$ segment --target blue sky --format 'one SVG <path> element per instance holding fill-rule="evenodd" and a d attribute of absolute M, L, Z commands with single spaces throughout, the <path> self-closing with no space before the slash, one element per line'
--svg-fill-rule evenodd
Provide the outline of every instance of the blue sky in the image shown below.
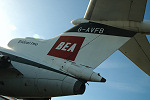
<path fill-rule="evenodd" d="M 1 33 L 0 41 L 0 45 L 5 47 L 7 43 L 10 39 L 18 37 L 38 37 L 42 38 L 47 39 L 51 38 L 67 30 L 73 26 L 70 22 L 72 20 L 83 17 L 87 8 L 89 1 L 90 0 L 23 0 L 1 0 L 0 7 L 0 35 Z M 108 82 L 104 83 L 95 83 L 89 82 L 89 86 L 88 84 L 86 90 L 83 95 L 63 97 L 56 97 L 51 100 L 93 100 L 91 99 L 98 100 L 149 100 L 150 98 L 150 77 L 148 76 L 129 60 L 121 53 L 117 51 L 99 66 L 95 69 L 96 72 L 100 72 L 102 76 L 106 78 Z M 150 20 L 150 0 L 148 0 L 148 3 L 145 15 L 145 19 Z M 147 39 L 150 39 L 149 35 Z"/>

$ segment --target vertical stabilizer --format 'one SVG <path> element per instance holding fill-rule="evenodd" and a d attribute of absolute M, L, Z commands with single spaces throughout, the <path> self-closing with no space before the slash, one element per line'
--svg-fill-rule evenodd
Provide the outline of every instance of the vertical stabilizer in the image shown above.
<path fill-rule="evenodd" d="M 88 66 L 93 69 L 95 68 L 106 59 L 113 53 L 118 49 L 132 37 L 135 35 L 135 32 L 130 31 L 117 28 L 109 26 L 102 24 L 91 22 L 87 23 L 82 23 L 70 29 L 59 36 L 57 40 L 53 46 L 49 51 L 47 55 L 60 59 L 60 58 L 75 62 L 83 65 Z"/>

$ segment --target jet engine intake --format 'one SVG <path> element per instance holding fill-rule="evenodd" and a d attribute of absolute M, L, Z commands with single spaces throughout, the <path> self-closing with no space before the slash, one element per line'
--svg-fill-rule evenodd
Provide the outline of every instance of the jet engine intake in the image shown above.
<path fill-rule="evenodd" d="M 66 94 L 67 95 L 68 94 L 72 95 L 83 94 L 85 90 L 85 83 L 70 77 L 66 77 L 63 82 L 62 85 L 62 89 L 63 95 Z"/>

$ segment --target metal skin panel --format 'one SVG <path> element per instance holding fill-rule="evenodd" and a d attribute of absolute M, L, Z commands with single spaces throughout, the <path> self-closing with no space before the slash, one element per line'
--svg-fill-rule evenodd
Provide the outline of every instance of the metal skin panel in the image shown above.
<path fill-rule="evenodd" d="M 55 97 L 60 95 L 64 95 L 62 92 L 62 87 L 61 89 L 62 81 L 63 80 L 57 80 L 43 79 L 38 79 L 37 83 L 37 87 L 39 92 L 39 95 L 37 96 L 44 97 L 48 97 L 46 98 L 51 97 Z M 68 92 L 68 95 L 72 93 L 72 92 L 71 90 L 69 94 Z"/>
<path fill-rule="evenodd" d="M 54 38 L 48 40 L 44 40 L 28 38 L 22 39 L 20 38 L 11 40 L 8 46 L 12 49 L 8 49 L 0 48 L 1 54 L 8 56 L 12 61 L 13 67 L 17 69 L 23 75 L 17 75 L 15 72 L 14 78 L 2 78 L 5 80 L 1 80 L 2 87 L 5 92 L 6 93 L 2 92 L 1 94 L 10 93 L 9 96 L 20 97 L 20 98 L 35 97 L 33 98 L 41 97 L 45 98 L 59 96 L 74 95 L 79 94 L 83 94 L 85 90 L 85 82 L 90 81 L 105 82 L 106 80 L 97 73 L 91 71 L 95 68 L 106 59 L 114 52 L 135 35 L 135 32 L 117 28 L 102 24 L 90 22 L 88 23 L 80 24 L 72 28 L 60 35 Z M 68 65 L 68 71 L 62 70 L 63 62 L 70 62 L 78 64 L 82 66 L 84 70 L 81 69 L 81 75 L 77 75 L 75 69 Z M 51 50 L 56 53 L 62 50 L 67 53 L 67 58 L 65 54 L 60 57 L 52 55 L 47 55 Z M 7 84 L 4 89 L 2 84 Z M 74 53 L 77 55 L 71 58 Z M 90 75 L 87 76 L 85 75 L 90 72 Z M 21 88 L 23 92 L 19 92 Z M 11 86 L 12 82 L 13 84 L 12 89 Z M 75 50 L 78 46 L 77 51 Z M 53 92 L 57 89 L 58 91 Z M 57 42 L 59 42 L 57 46 Z M 64 43 L 63 45 L 60 43 Z M 74 52 L 72 53 L 69 52 Z M 29 89 L 28 87 L 29 84 Z"/>
<path fill-rule="evenodd" d="M 96 24 L 98 23 L 89 22 L 91 23 L 82 23 L 72 28 L 65 33 L 63 33 L 68 35 L 72 34 L 76 35 L 78 34 L 85 37 L 85 41 L 84 41 L 80 50 L 75 60 L 76 63 L 91 67 L 93 69 L 95 68 L 111 55 L 113 53 L 118 49 L 132 37 L 135 35 L 135 32 L 130 31 L 117 28 L 101 24 Z M 88 41 L 90 37 L 91 39 L 92 37 L 94 38 L 90 40 L 92 41 Z M 94 37 L 95 36 L 97 37 Z"/>
<path fill-rule="evenodd" d="M 76 62 L 80 64 L 82 64 L 93 68 L 93 69 L 95 68 L 101 63 L 114 52 L 122 45 L 130 39 L 130 34 L 132 38 L 133 34 L 128 31 L 118 29 L 117 28 L 115 32 L 115 28 L 111 27 L 108 27 L 104 25 L 100 24 L 91 25 L 94 23 L 85 23 L 78 25 L 74 27 L 67 31 L 68 33 L 65 34 L 72 34 L 69 32 L 78 32 L 73 34 L 80 34 L 80 36 L 86 36 L 85 41 L 88 40 L 89 37 L 91 38 L 92 36 L 88 36 L 87 32 L 92 32 L 94 37 L 95 35 L 96 37 L 97 38 L 93 38 L 93 40 L 86 42 L 83 43 L 83 45 L 80 50 L 75 61 Z M 97 32 L 95 29 L 94 31 L 94 27 L 96 29 L 97 27 Z M 100 29 L 104 29 L 103 31 Z M 126 34 L 127 36 L 127 37 L 125 36 Z M 124 31 L 124 35 L 123 33 Z M 117 36 L 118 34 L 118 38 Z M 112 31 L 109 31 L 110 30 Z"/>
<path fill-rule="evenodd" d="M 131 38 L 127 37 L 121 37 L 113 36 L 103 35 L 99 35 L 96 39 L 88 44 L 88 45 L 81 49 L 77 56 L 76 60 L 74 61 L 90 67 L 93 69 L 94 69 L 106 59 L 112 54 L 126 42 Z"/>
<path fill-rule="evenodd" d="M 35 67 L 37 66 L 32 66 L 15 62 L 13 62 L 12 65 L 13 65 L 24 75 L 19 75 L 16 73 L 8 73 L 6 68 L 6 73 L 5 71 L 0 73 L 0 94 L 2 95 L 14 97 L 19 98 L 46 98 L 59 96 L 63 96 L 79 94 L 83 94 L 85 90 L 86 89 L 82 89 L 85 83 L 84 82 L 80 82 L 80 86 L 76 86 L 76 82 L 78 83 L 79 81 L 76 79 L 72 77 L 68 76 L 55 72 L 39 68 Z M 76 91 L 74 90 L 75 88 L 76 90 Z"/>
<path fill-rule="evenodd" d="M 107 81 L 97 73 L 92 70 L 94 69 L 112 54 L 121 47 L 123 53 L 127 53 L 126 56 L 138 65 L 143 66 L 146 62 L 146 66 L 140 68 L 148 74 L 149 56 L 149 52 L 146 51 L 150 49 L 146 48 L 148 44 L 143 44 L 146 42 L 139 42 L 139 37 L 131 38 L 136 34 L 137 30 L 144 32 L 149 32 L 149 23 L 138 24 L 143 21 L 144 11 L 145 13 L 145 7 L 147 0 L 91 0 L 88 8 L 84 18 L 90 21 L 83 21 L 86 23 L 81 23 L 58 36 L 51 39 L 46 40 L 30 38 L 19 38 L 11 40 L 8 45 L 11 48 L 9 49 L 0 48 L 0 54 L 8 56 L 12 60 L 11 65 L 17 72 L 13 70 L 9 71 L 9 66 L 4 67 L 1 62 L 1 68 L 4 68 L 0 72 L 0 95 L 13 96 L 13 97 L 29 99 L 32 98 L 47 98 L 59 96 L 75 95 L 79 94 L 83 94 L 85 90 L 85 83 L 88 81 L 99 82 L 103 82 Z M 132 45 L 130 51 L 127 46 L 120 47 L 124 44 L 131 39 Z M 143 59 L 139 57 L 139 52 Z M 94 23 L 98 21 L 100 23 Z M 134 27 L 138 25 L 140 27 Z M 133 44 L 135 44 L 135 48 L 134 48 Z M 135 52 L 133 51 L 139 49 Z M 138 59 L 134 58 L 138 57 Z M 127 50 L 128 52 L 124 51 Z M 118 21 L 118 23 L 115 22 Z"/>
<path fill-rule="evenodd" d="M 130 39 L 130 37 L 134 36 L 135 34 L 135 32 L 130 31 L 118 28 L 112 27 L 107 25 L 90 22 L 91 23 L 84 23 L 76 26 L 70 29 L 57 37 L 48 40 L 44 40 L 28 39 L 29 38 L 23 39 L 15 39 L 11 41 L 10 40 L 9 46 L 14 48 L 12 48 L 12 49 L 22 54 L 26 54 L 34 59 L 34 61 L 38 62 L 45 65 L 53 67 L 55 69 L 59 70 L 60 67 L 55 64 L 55 66 L 51 66 L 52 62 L 53 64 L 52 60 L 57 63 L 64 62 L 65 60 L 74 60 L 77 64 L 80 64 L 91 67 L 93 69 L 95 68 L 106 59 L 121 46 Z M 64 42 L 64 40 L 58 40 L 62 37 L 66 37 L 65 36 L 76 38 L 74 37 L 82 38 L 86 38 L 80 44 L 81 46 L 78 52 L 76 58 L 74 55 L 73 59 L 72 58 L 72 54 L 70 54 L 69 53 L 71 52 L 71 49 L 68 53 L 68 51 L 70 47 L 67 45 L 69 47 L 64 48 L 66 49 L 66 51 L 63 51 L 70 55 L 67 58 L 66 55 L 62 55 L 65 56 L 65 57 L 60 57 L 47 55 L 52 49 L 56 54 L 59 50 L 62 51 L 63 47 L 59 49 L 57 49 L 57 45 L 55 48 L 55 43 L 57 43 L 57 41 L 62 42 Z M 71 43 L 72 40 L 70 39 L 66 41 Z M 34 45 L 32 44 L 37 44 L 39 45 Z"/>
<path fill-rule="evenodd" d="M 63 81 L 62 86 L 62 94 L 70 94 L 71 96 L 70 92 L 71 93 L 75 95 L 79 94 L 83 94 L 85 90 L 85 83 L 81 81 L 77 81 L 77 80 L 70 77 L 66 77 Z M 73 87 L 73 88 L 72 89 L 72 87 Z"/>
<path fill-rule="evenodd" d="M 140 33 L 139 33 L 136 35 L 130 40 L 119 49 L 120 51 L 134 63 L 142 70 L 148 75 L 150 76 L 150 45 L 145 35 Z"/>
<path fill-rule="evenodd" d="M 9 47 L 14 47 L 12 48 L 15 52 L 19 52 L 21 54 L 25 54 L 33 58 L 30 58 L 35 60 L 33 61 L 37 61 L 42 64 L 49 66 L 51 65 L 53 59 L 57 63 L 63 62 L 66 60 L 72 60 L 78 63 L 79 64 L 81 64 L 92 67 L 93 69 L 95 68 L 114 52 L 119 48 L 133 36 L 135 35 L 135 32 L 113 27 L 107 25 L 90 22 L 91 23 L 84 23 L 76 26 L 70 29 L 57 37 L 48 40 L 44 40 L 28 39 L 29 38 L 23 39 L 15 39 L 11 41 L 10 40 Z M 62 40 L 61 37 L 65 37 L 74 38 L 76 37 L 81 38 L 86 38 L 84 39 L 80 39 L 83 40 L 79 43 L 76 39 L 74 39 L 75 43 L 71 44 L 66 45 L 67 41 L 70 44 L 73 39 Z M 66 43 L 59 49 L 57 49 L 58 44 L 62 43 L 62 42 Z M 59 70 L 59 66 L 51 66 L 55 69 Z M 69 49 L 71 48 L 73 44 L 78 44 L 73 48 L 75 49 Z M 76 50 L 76 46 L 78 48 L 77 52 L 73 52 L 70 50 Z M 58 51 L 63 51 L 63 53 L 61 52 L 56 56 L 57 53 L 59 53 Z M 50 55 L 50 54 L 52 50 L 52 55 Z M 60 42 L 57 44 L 58 40 Z M 39 45 L 34 45 L 32 44 L 37 44 Z M 65 46 L 65 51 L 64 49 Z"/>
<path fill-rule="evenodd" d="M 91 0 L 88 7 L 84 17 L 86 19 L 96 21 L 104 21 L 102 20 L 107 21 L 135 21 L 139 22 L 143 21 L 144 13 L 145 13 L 145 9 L 147 1 L 148 0 Z"/>

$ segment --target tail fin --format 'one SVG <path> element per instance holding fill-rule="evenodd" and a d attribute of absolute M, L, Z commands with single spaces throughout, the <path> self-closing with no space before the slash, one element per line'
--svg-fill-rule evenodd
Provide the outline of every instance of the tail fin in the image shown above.
<path fill-rule="evenodd" d="M 66 59 L 66 60 L 75 61 L 76 63 L 91 67 L 93 69 L 95 68 L 106 59 L 113 53 L 129 40 L 129 39 L 135 35 L 135 32 L 130 31 L 113 27 L 97 23 L 91 22 L 87 23 L 82 23 L 70 29 L 59 36 L 57 40 L 54 44 L 52 48 L 50 50 L 47 55 L 57 58 Z"/>
<path fill-rule="evenodd" d="M 30 38 L 20 39 L 22 38 L 14 39 L 7 45 L 11 48 L 18 53 L 28 55 L 35 59 L 36 58 L 42 60 L 41 62 L 44 63 L 50 64 L 50 60 L 55 59 L 56 62 L 67 60 L 86 66 L 87 66 L 93 69 L 95 68 L 117 50 L 124 44 L 132 37 L 135 35 L 135 32 L 117 28 L 110 26 L 102 24 L 92 22 L 88 22 L 86 23 L 82 23 L 72 28 L 60 35 L 54 38 L 47 40 L 43 40 Z"/>

